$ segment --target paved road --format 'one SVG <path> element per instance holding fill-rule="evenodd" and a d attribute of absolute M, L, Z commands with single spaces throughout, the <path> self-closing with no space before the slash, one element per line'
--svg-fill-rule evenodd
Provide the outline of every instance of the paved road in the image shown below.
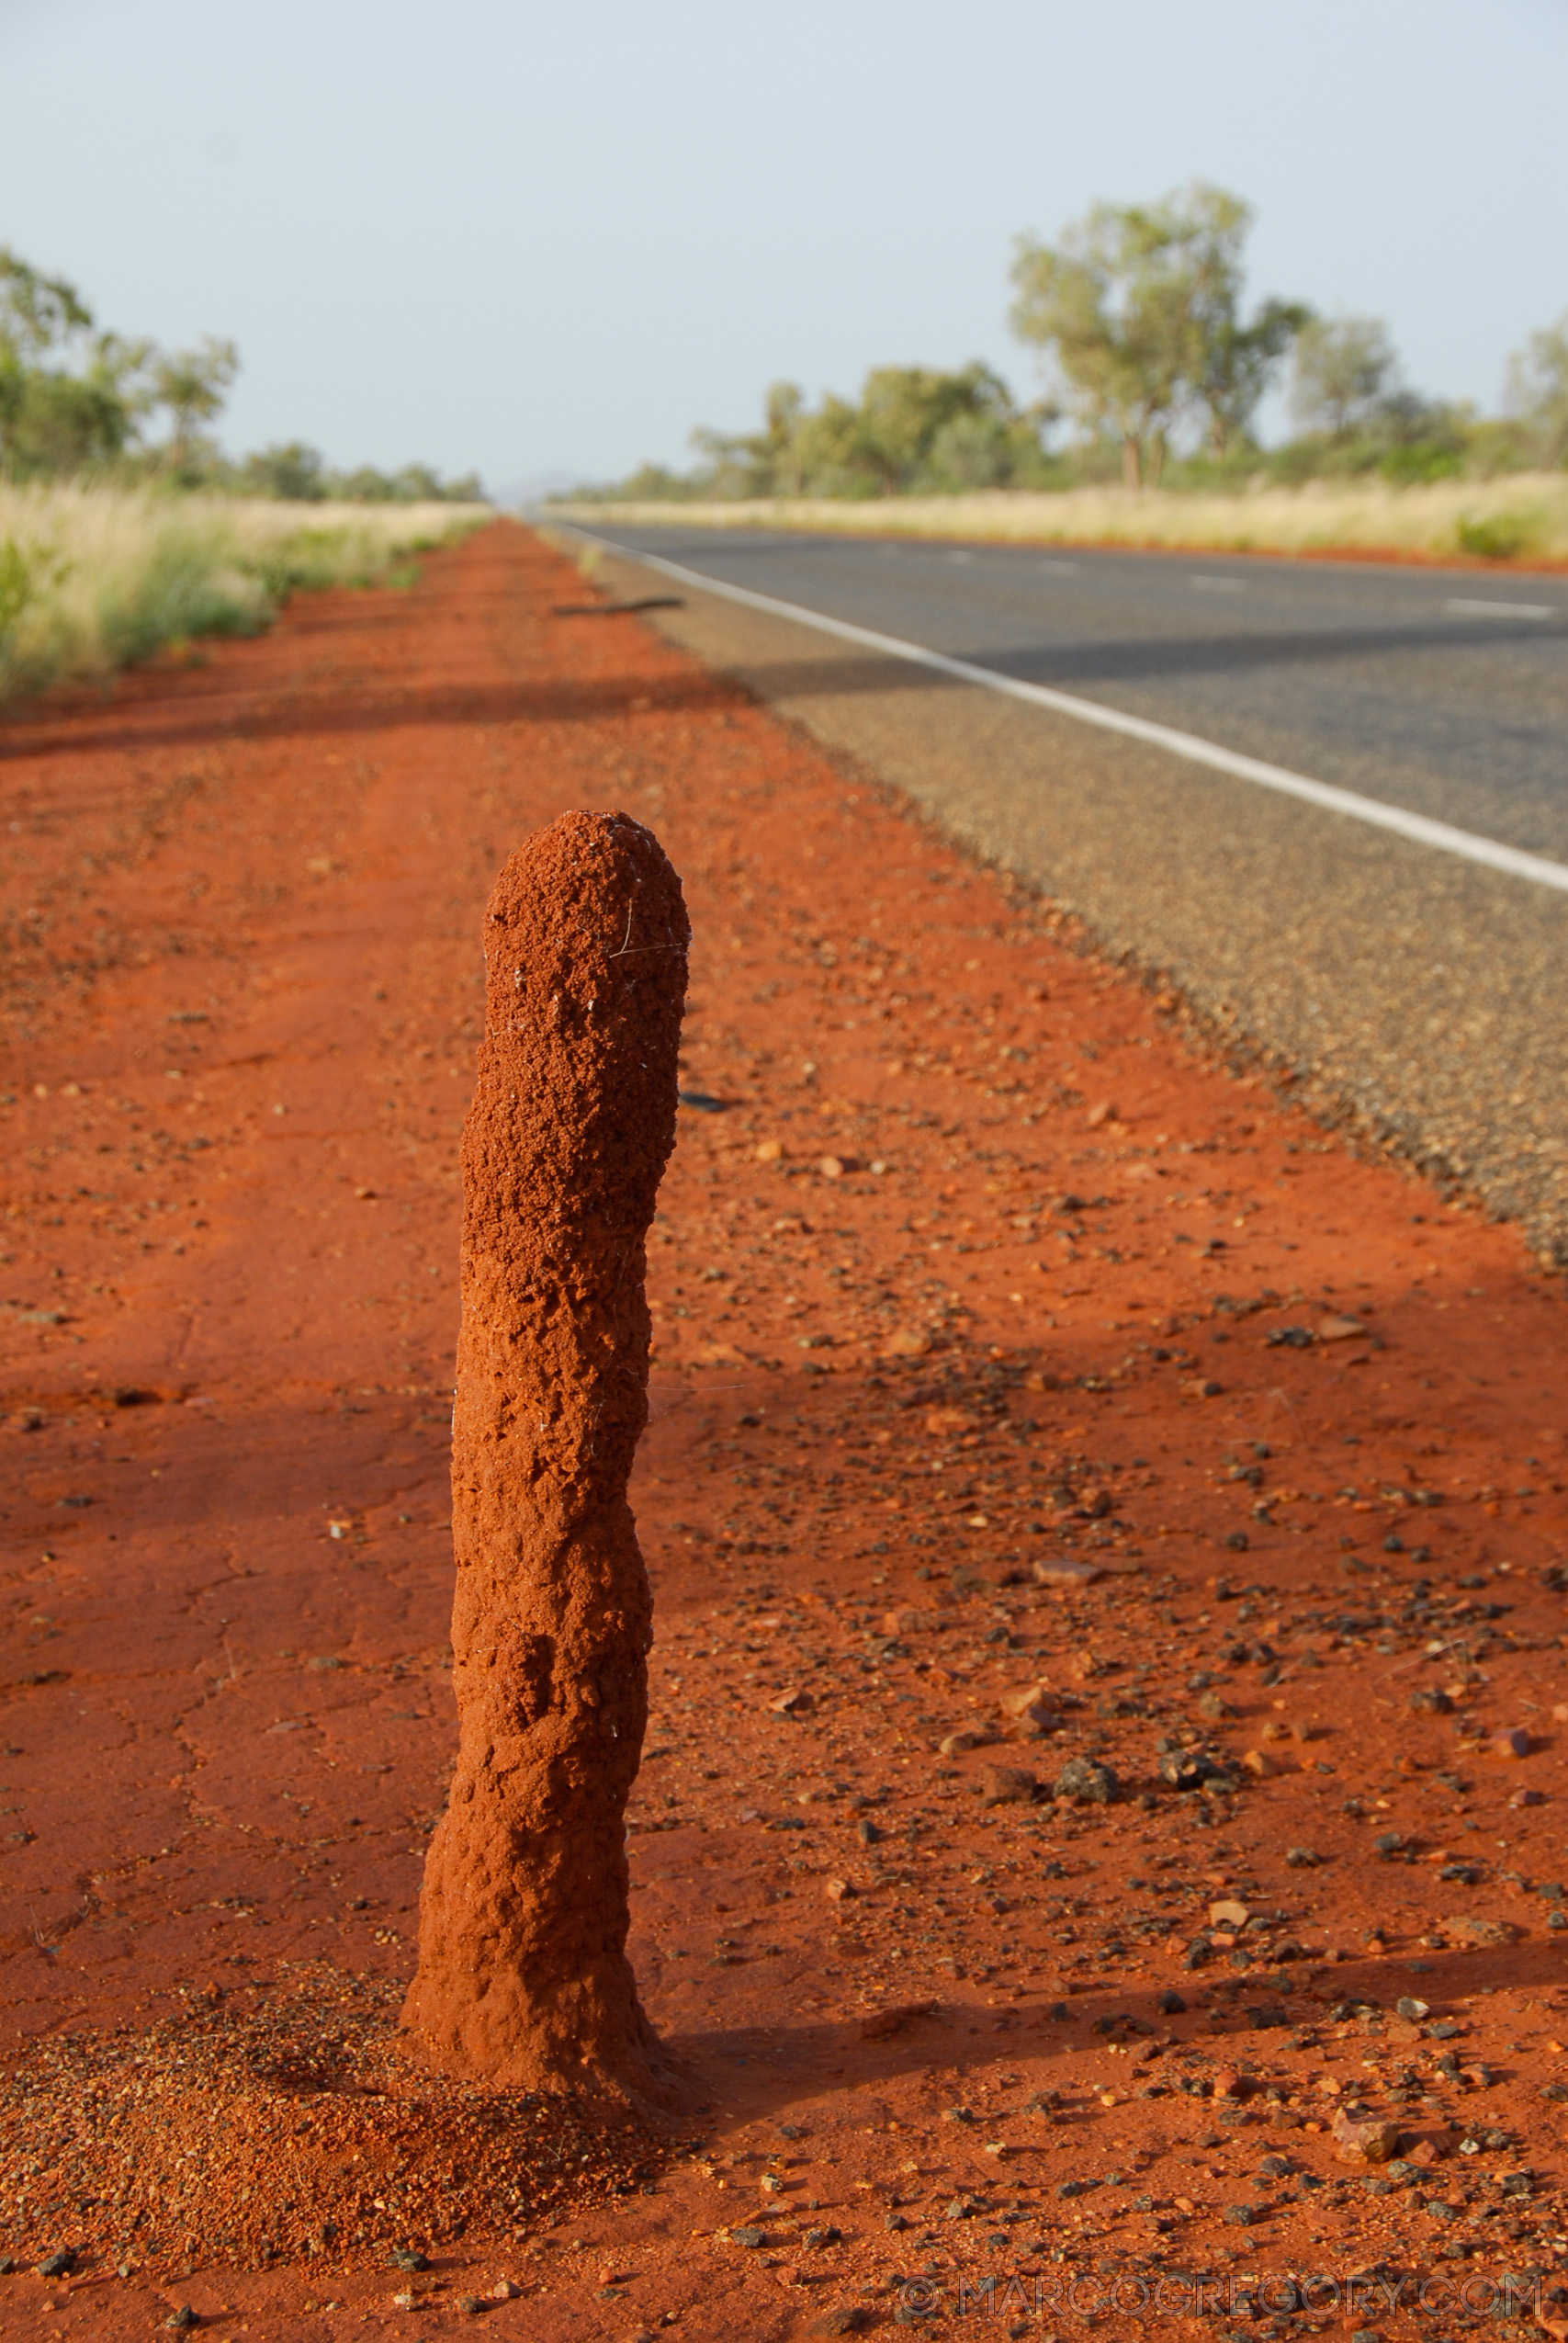
<path fill-rule="evenodd" d="M 1568 580 L 1318 563 L 984 546 L 967 548 L 774 533 L 614 528 L 614 538 L 729 583 L 1202 736 L 1242 752 L 1568 864 Z"/>
<path fill-rule="evenodd" d="M 1485 867 L 1073 719 L 905 664 L 798 624 L 693 592 L 658 623 L 708 662 L 737 673 L 826 742 L 903 789 L 940 825 L 1080 913 L 1104 946 L 1178 981 L 1199 1010 L 1300 1078 L 1316 1102 L 1525 1221 L 1535 1241 L 1568 1262 L 1568 1025 L 1561 1003 L 1568 900 L 1555 888 Z M 594 532 L 626 549 L 606 582 L 622 593 L 675 591 L 636 559 L 650 552 L 710 578 L 1110 707 L 1568 866 L 1568 580 L 1400 568 L 611 526 Z"/>

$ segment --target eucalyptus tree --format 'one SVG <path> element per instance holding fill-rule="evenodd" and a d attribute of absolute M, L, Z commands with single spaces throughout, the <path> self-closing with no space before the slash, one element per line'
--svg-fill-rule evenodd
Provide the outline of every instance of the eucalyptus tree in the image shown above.
<path fill-rule="evenodd" d="M 1066 228 L 1054 246 L 1026 235 L 1017 240 L 1011 275 L 1016 295 L 1010 320 L 1017 336 L 1050 354 L 1073 407 L 1091 433 L 1112 432 L 1121 442 L 1124 481 L 1133 490 L 1158 480 L 1172 433 L 1186 416 L 1201 416 L 1211 447 L 1220 457 L 1250 420 L 1273 369 L 1309 315 L 1301 305 L 1269 300 L 1248 323 L 1242 319 L 1243 251 L 1254 212 L 1241 198 L 1201 180 L 1152 204 L 1122 206 L 1102 201 Z"/>

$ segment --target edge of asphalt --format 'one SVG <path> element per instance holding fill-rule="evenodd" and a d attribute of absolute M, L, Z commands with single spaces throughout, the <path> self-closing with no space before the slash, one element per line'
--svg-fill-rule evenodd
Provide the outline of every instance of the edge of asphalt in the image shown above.
<path fill-rule="evenodd" d="M 1203 738 L 1079 695 L 1071 694 L 752 591 L 730 581 L 714 580 L 656 554 L 641 551 L 641 561 L 671 580 L 839 638 L 862 649 L 924 667 L 953 681 L 971 683 L 1106 730 L 1167 749 L 1179 757 L 1499 870 L 1568 892 L 1568 865 L 1343 787 L 1323 782 Z M 1536 617 L 1554 615 L 1546 606 L 1477 602 L 1447 606 L 1483 612 L 1516 611 Z M 580 531 L 589 542 L 612 543 Z M 642 606 L 658 607 L 660 597 L 651 597 Z"/>
<path fill-rule="evenodd" d="M 898 794 L 956 844 L 1081 921 L 1095 949 L 1177 990 L 1224 1047 L 1266 1066 L 1321 1118 L 1413 1163 L 1440 1184 L 1473 1188 L 1496 1216 L 1518 1220 L 1544 1265 L 1568 1264 L 1568 1029 L 1551 1006 L 1563 925 L 1559 891 L 1188 758 L 1153 740 L 1092 727 L 1077 718 L 701 587 L 683 572 L 683 604 L 648 611 L 644 620 L 704 665 L 732 677 L 838 760 Z M 543 519 L 539 526 L 596 550 L 602 582 L 630 595 L 664 574 L 626 548 Z"/>

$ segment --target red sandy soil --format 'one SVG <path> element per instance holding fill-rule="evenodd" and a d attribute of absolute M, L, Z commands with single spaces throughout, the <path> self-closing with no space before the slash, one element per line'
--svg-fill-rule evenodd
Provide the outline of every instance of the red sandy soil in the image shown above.
<path fill-rule="evenodd" d="M 268 638 L 21 710 L 0 726 L 6 867 L 5 1650 L 0 1697 L 5 2064 L 0 2078 L 0 2333 L 142 2336 L 186 2303 L 220 2333 L 296 2337 L 474 2317 L 518 2337 L 773 2337 L 897 2323 L 985 2335 L 1125 2333 L 1139 2308 L 1174 2333 L 1462 2333 L 1509 2270 L 1549 2290 L 1568 2249 L 1559 2192 L 1568 2035 L 1563 1975 L 1563 1311 L 1510 1230 L 1328 1140 L 1288 1102 L 1196 1055 L 1172 1005 L 1095 961 L 1052 908 L 1004 885 L 629 617 L 556 618 L 582 583 L 519 526 L 502 524 L 428 561 L 417 587 L 299 600 Z M 655 829 L 684 877 L 696 946 L 683 1114 L 653 1239 L 654 1409 L 633 1488 L 658 1600 L 652 1727 L 633 1810 L 634 1957 L 649 2015 L 694 2076 L 694 2112 L 673 2134 L 598 2131 L 589 2111 L 427 2081 L 393 2028 L 411 1963 L 422 1854 L 452 1757 L 447 1421 L 456 1326 L 457 1149 L 481 1006 L 480 911 L 500 861 L 530 830 L 573 804 L 625 808 Z M 1397 2162 L 1342 2161 L 1331 2122 L 1351 2107 L 1389 2126 Z M 1070 1760 L 1115 1770 L 1112 1804 L 1050 1795 Z"/>

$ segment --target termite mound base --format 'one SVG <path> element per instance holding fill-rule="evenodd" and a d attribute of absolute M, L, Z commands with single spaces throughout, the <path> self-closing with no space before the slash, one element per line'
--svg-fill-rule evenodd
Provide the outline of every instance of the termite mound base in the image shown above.
<path fill-rule="evenodd" d="M 192 2264 L 258 2271 L 292 2264 L 314 2273 L 387 2268 L 389 2250 L 502 2252 L 531 2224 L 581 2216 L 658 2174 L 677 2142 L 667 2125 L 588 2091 L 527 2092 L 434 2073 L 398 2027 L 399 1988 L 392 1983 L 321 1964 L 289 1967 L 261 1984 L 180 1995 L 172 2012 L 145 2032 L 118 2026 L 36 2036 L 0 2063 L 0 2167 L 7 2252 L 35 2266 L 66 2242 L 93 2268 L 131 2262 L 140 2280 L 189 2277 Z M 49 2177 L 38 2174 L 39 2139 L 51 2142 Z"/>

